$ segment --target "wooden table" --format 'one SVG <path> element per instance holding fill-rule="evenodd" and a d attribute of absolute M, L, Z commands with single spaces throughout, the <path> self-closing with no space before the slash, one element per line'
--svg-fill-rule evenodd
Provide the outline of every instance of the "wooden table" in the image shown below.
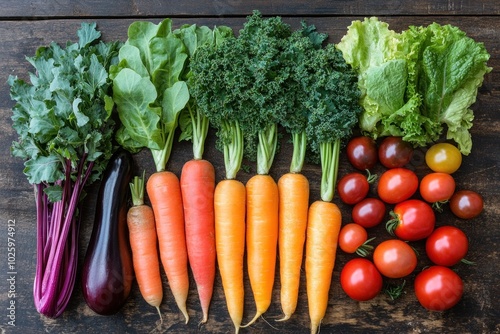
<path fill-rule="evenodd" d="M 348 298 L 339 285 L 340 268 L 352 257 L 339 251 L 330 294 L 329 306 L 320 333 L 373 333 L 377 332 L 456 333 L 500 333 L 500 286 L 498 278 L 500 271 L 500 226 L 499 222 L 500 192 L 499 148 L 500 124 L 500 2 L 492 0 L 434 1 L 399 1 L 327 0 L 305 1 L 266 0 L 128 1 L 16 0 L 0 7 L 0 63 L 3 69 L 0 74 L 0 169 L 0 333 L 80 333 L 127 333 L 160 332 L 183 333 L 228 333 L 234 330 L 228 316 L 220 279 L 217 275 L 209 322 L 202 326 L 197 326 L 201 313 L 193 280 L 188 302 L 191 321 L 186 326 L 176 307 L 164 277 L 165 295 L 161 310 L 165 320 L 160 326 L 157 312 L 144 302 L 135 284 L 127 303 L 118 314 L 111 316 L 98 316 L 85 305 L 78 277 L 72 298 L 64 314 L 56 320 L 47 319 L 37 313 L 33 303 L 32 291 L 36 256 L 35 204 L 32 189 L 22 172 L 23 162 L 10 156 L 9 147 L 16 136 L 11 126 L 10 116 L 13 103 L 9 97 L 7 78 L 10 74 L 25 75 L 30 68 L 24 57 L 33 55 L 37 47 L 53 41 L 61 43 L 74 38 L 81 21 L 96 21 L 105 40 L 125 40 L 128 25 L 135 20 L 149 20 L 157 22 L 166 17 L 173 18 L 176 26 L 186 23 L 196 23 L 210 26 L 227 24 L 237 30 L 254 8 L 266 15 L 279 15 L 295 28 L 303 19 L 330 35 L 329 42 L 338 43 L 352 20 L 370 16 L 378 16 L 395 30 L 400 31 L 410 25 L 425 25 L 435 22 L 456 25 L 477 41 L 483 42 L 491 55 L 489 63 L 494 69 L 486 77 L 473 107 L 475 118 L 472 133 L 474 146 L 471 154 L 464 158 L 462 167 L 455 175 L 458 188 L 475 190 L 484 196 L 485 210 L 479 217 L 471 221 L 463 221 L 453 216 L 448 209 L 438 216 L 438 225 L 451 224 L 463 228 L 471 239 L 468 259 L 475 262 L 474 266 L 459 265 L 455 268 L 465 282 L 464 298 L 452 309 L 443 313 L 429 312 L 420 306 L 414 295 L 411 283 L 417 272 L 429 263 L 423 252 L 423 242 L 413 243 L 421 253 L 418 269 L 408 278 L 404 295 L 394 302 L 385 295 L 380 295 L 371 301 L 359 303 Z M 278 279 L 275 285 L 272 305 L 263 318 L 241 333 L 308 333 L 309 321 L 303 274 L 297 312 L 288 322 L 275 322 L 281 316 Z M 90 194 L 85 201 L 80 242 L 80 265 L 83 259 L 92 227 L 97 187 L 97 183 L 88 190 Z M 167 169 L 178 174 L 191 153 L 190 143 L 176 143 Z M 15 221 L 15 283 L 11 286 L 7 253 L 7 230 Z M 214 147 L 214 135 L 211 131 L 204 156 L 215 164 L 218 181 L 223 177 L 222 155 Z M 270 173 L 276 178 L 288 170 L 290 146 L 285 142 Z M 320 170 L 318 166 L 308 164 L 304 169 L 311 182 L 311 201 L 318 198 Z M 245 322 L 253 316 L 255 307 L 249 285 L 246 281 Z M 149 153 L 142 152 L 135 157 L 139 166 L 152 173 L 154 167 Z M 418 149 L 412 163 L 420 177 L 427 171 L 423 161 L 424 149 Z M 376 238 L 376 243 L 390 237 L 381 226 L 370 231 Z M 15 327 L 8 326 L 9 307 L 11 300 L 15 300 Z M 352 170 L 342 151 L 340 176 Z M 336 200 L 344 214 L 344 223 L 349 222 L 350 208 Z M 241 172 L 238 178 L 245 183 L 252 173 Z M 15 296 L 8 292 L 14 288 Z"/>

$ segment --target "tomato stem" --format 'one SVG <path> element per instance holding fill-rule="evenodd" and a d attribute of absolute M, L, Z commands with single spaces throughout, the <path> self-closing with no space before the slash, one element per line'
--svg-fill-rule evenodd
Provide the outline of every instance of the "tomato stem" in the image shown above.
<path fill-rule="evenodd" d="M 357 248 L 356 253 L 358 255 L 362 257 L 366 257 L 370 254 L 374 247 L 372 245 L 368 244 L 376 238 L 374 237 L 367 240 L 361 245 Z"/>
<path fill-rule="evenodd" d="M 407 281 L 403 281 L 402 284 L 394 284 L 386 283 L 384 288 L 383 291 L 392 299 L 390 300 L 394 300 L 398 298 L 402 295 L 406 282 Z"/>
<path fill-rule="evenodd" d="M 393 211 L 389 211 L 391 212 L 389 213 L 392 218 L 386 222 L 386 229 L 391 235 L 395 235 L 394 231 L 396 229 L 400 222 L 399 216 Z"/>
<path fill-rule="evenodd" d="M 475 265 L 476 263 L 472 261 L 468 260 L 464 258 L 459 261 L 467 265 Z"/>
<path fill-rule="evenodd" d="M 371 174 L 370 170 L 368 169 L 366 169 L 367 175 L 367 182 L 370 184 L 372 184 L 377 180 L 378 176 L 377 174 Z"/>

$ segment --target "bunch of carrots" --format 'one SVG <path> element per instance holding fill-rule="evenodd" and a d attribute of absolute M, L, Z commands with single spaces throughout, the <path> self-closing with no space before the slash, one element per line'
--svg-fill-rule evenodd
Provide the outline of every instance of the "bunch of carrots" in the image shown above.
<path fill-rule="evenodd" d="M 134 201 L 127 217 L 135 272 L 140 291 L 146 301 L 159 311 L 163 296 L 160 262 L 164 268 L 171 291 L 187 323 L 189 319 L 186 304 L 189 288 L 188 265 L 194 277 L 203 314 L 201 322 L 206 323 L 218 264 L 228 310 L 235 327 L 235 332 L 254 323 L 271 305 L 278 252 L 280 257 L 281 304 L 284 315 L 281 321 L 289 319 L 296 310 L 304 249 L 312 333 L 316 333 L 326 310 L 341 220 L 340 210 L 332 202 L 335 185 L 340 140 L 350 134 L 357 111 L 347 112 L 358 98 L 355 78 L 346 67 L 337 66 L 341 56 L 334 48 L 325 49 L 321 46 L 327 36 L 316 32 L 314 27 L 303 25 L 302 29 L 294 32 L 278 18 L 264 19 L 255 11 L 237 37 L 226 27 L 215 28 L 184 26 L 164 36 L 166 21 L 157 26 L 150 23 L 138 24 L 128 32 L 139 36 L 138 30 L 148 30 L 140 37 L 149 36 L 156 43 L 174 43 L 178 54 L 165 71 L 179 71 L 173 77 L 177 79 L 166 87 L 157 84 L 155 62 L 146 62 L 143 70 L 136 55 L 144 51 L 131 35 L 114 74 L 117 109 L 124 126 L 119 133 L 119 142 L 133 152 L 149 147 L 158 170 L 147 179 L 136 177 L 130 186 Z M 283 126 L 291 135 L 294 148 L 290 170 L 276 182 L 269 174 L 278 146 L 278 125 Z M 182 138 L 193 142 L 193 159 L 184 164 L 180 178 L 165 168 L 170 154 L 175 130 L 180 124 Z M 216 184 L 215 169 L 211 163 L 203 158 L 203 147 L 210 124 L 217 130 L 218 148 L 223 151 L 226 172 L 225 179 Z M 322 200 L 309 205 L 309 182 L 301 172 L 307 152 L 323 165 Z M 256 307 L 255 317 L 242 326 L 244 302 L 244 254 Z M 257 162 L 257 172 L 245 185 L 236 179 L 244 156 Z M 158 111 L 157 129 L 150 129 L 140 107 Z M 332 72 L 346 91 L 342 99 L 335 99 L 338 88 L 328 77 Z M 131 104 L 139 89 L 152 101 Z M 145 91 L 147 78 L 156 89 L 154 94 Z M 143 122 L 134 124 L 126 117 L 131 113 Z M 264 55 L 258 47 L 264 39 L 267 48 Z M 145 205 L 144 192 L 146 187 L 151 206 Z M 260 66 L 260 71 L 242 71 L 243 68 L 253 69 Z M 329 131 L 330 126 L 344 130 Z"/>

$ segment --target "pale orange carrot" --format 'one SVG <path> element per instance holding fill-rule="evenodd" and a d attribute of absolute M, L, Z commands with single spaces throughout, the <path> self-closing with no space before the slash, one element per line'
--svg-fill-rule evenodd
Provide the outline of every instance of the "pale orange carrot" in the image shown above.
<path fill-rule="evenodd" d="M 335 203 L 317 200 L 309 208 L 306 244 L 305 266 L 306 274 L 306 285 L 311 323 L 311 334 L 316 334 L 320 324 L 326 313 L 326 309 L 328 304 L 329 293 L 336 256 L 338 237 L 340 230 L 342 219 L 341 212 Z"/>
<path fill-rule="evenodd" d="M 136 278 L 141 294 L 147 303 L 156 308 L 162 322 L 163 319 L 160 312 L 160 307 L 163 297 L 163 292 L 157 243 L 157 237 L 154 214 L 152 208 L 144 203 L 144 174 L 142 178 L 136 176 L 130 186 L 133 204 L 129 209 L 127 215 L 127 222 L 129 233 L 129 239 L 131 247 L 133 259 L 133 265 Z"/>
<path fill-rule="evenodd" d="M 185 221 L 186 244 L 187 248 L 189 262 L 196 284 L 203 314 L 202 323 L 205 323 L 208 319 L 208 311 L 212 296 L 215 277 L 216 261 L 214 209 L 215 169 L 209 161 L 201 159 L 193 160 L 185 163 L 182 170 L 180 183 L 181 187 Z"/>
<path fill-rule="evenodd" d="M 244 184 L 237 180 L 233 179 L 220 181 L 215 190 L 214 202 L 215 206 L 215 224 L 217 260 L 227 304 L 228 311 L 235 327 L 235 333 L 239 332 L 243 316 L 244 304 L 244 263 L 245 241 L 245 212 L 246 190 Z"/>
<path fill-rule="evenodd" d="M 300 282 L 300 275 L 302 263 L 308 216 L 309 200 L 309 183 L 307 179 L 304 175 L 297 173 L 286 173 L 278 180 L 279 198 L 279 230 L 278 238 L 280 266 L 280 289 L 281 305 L 284 316 L 280 321 L 289 319 L 296 309 L 298 298 Z"/>
<path fill-rule="evenodd" d="M 261 315 L 267 311 L 271 303 L 273 286 L 275 277 L 278 234 L 278 211 L 279 201 L 278 188 L 276 183 L 270 175 L 262 174 L 257 174 L 250 178 L 246 185 L 247 195 L 247 218 L 246 241 L 248 274 L 256 305 L 256 313 L 253 319 L 249 323 L 241 327 L 247 327 L 256 321 Z"/>
<path fill-rule="evenodd" d="M 185 318 L 186 324 L 189 319 L 186 304 L 189 289 L 188 262 L 185 235 L 183 205 L 179 179 L 174 173 L 167 171 L 163 171 L 152 174 L 147 183 L 147 192 L 154 212 L 160 256 L 162 264 L 166 274 L 170 288 L 178 306 Z"/>

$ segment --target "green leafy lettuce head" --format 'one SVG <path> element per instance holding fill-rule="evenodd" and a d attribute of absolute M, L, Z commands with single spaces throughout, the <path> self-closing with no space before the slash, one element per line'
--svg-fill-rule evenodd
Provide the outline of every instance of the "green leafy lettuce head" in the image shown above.
<path fill-rule="evenodd" d="M 434 23 L 426 27 L 411 26 L 400 34 L 388 29 L 388 25 L 375 18 L 365 18 L 364 21 L 353 21 L 343 39 L 337 46 L 342 52 L 345 59 L 358 73 L 363 111 L 360 118 L 360 127 L 363 132 L 375 138 L 390 135 L 399 136 L 416 146 L 422 146 L 437 140 L 446 132 L 446 138 L 454 140 L 463 154 L 469 154 L 472 146 L 469 130 L 472 125 L 473 113 L 470 107 L 475 101 L 478 89 L 482 84 L 485 74 L 492 70 L 486 64 L 489 56 L 482 43 L 477 43 L 457 27 Z"/>
<path fill-rule="evenodd" d="M 470 130 L 474 116 L 471 106 L 476 100 L 478 89 L 482 85 L 485 75 L 493 69 L 486 64 L 490 57 L 483 44 L 475 41 L 457 27 L 450 25 L 442 25 L 434 23 L 426 27 L 416 27 L 412 26 L 402 34 L 409 40 L 418 40 L 419 52 L 415 52 L 417 79 L 417 89 L 423 98 L 420 112 L 426 119 L 425 125 L 428 134 L 435 134 L 436 138 L 446 132 L 446 138 L 455 141 L 462 154 L 468 155 L 471 151 L 472 142 Z"/>

